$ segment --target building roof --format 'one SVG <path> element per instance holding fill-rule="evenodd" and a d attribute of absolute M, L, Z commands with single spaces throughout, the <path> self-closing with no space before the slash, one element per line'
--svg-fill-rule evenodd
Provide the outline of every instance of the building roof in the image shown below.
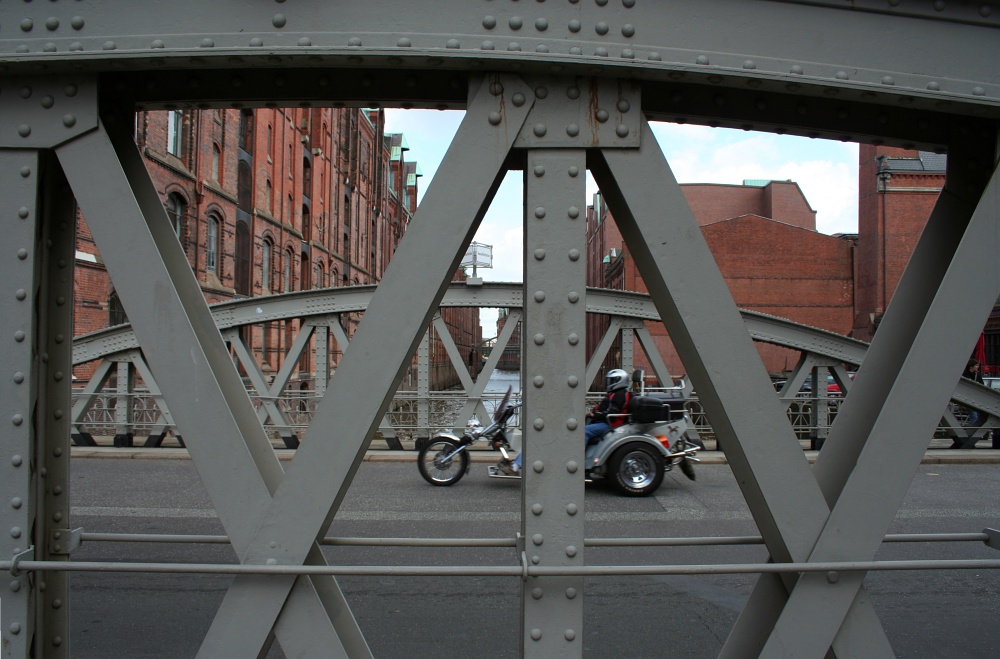
<path fill-rule="evenodd" d="M 884 170 L 889 171 L 902 171 L 944 173 L 946 169 L 947 156 L 943 154 L 938 154 L 927 151 L 918 151 L 917 158 L 909 157 L 902 158 L 898 157 L 889 157 L 885 159 Z"/>

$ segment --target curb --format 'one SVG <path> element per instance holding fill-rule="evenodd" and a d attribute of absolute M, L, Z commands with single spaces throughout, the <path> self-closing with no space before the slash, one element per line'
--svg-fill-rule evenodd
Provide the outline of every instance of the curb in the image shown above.
<path fill-rule="evenodd" d="M 72 458 L 133 459 L 152 459 L 185 460 L 192 459 L 186 448 L 149 448 L 89 447 L 71 447 Z M 921 460 L 921 464 L 1000 464 L 1000 450 L 990 449 L 956 450 L 946 449 L 933 449 L 926 452 Z M 367 452 L 364 458 L 365 462 L 416 462 L 417 451 L 380 450 L 375 449 Z M 698 455 L 701 464 L 712 465 L 729 464 L 725 454 L 718 451 L 705 451 Z M 474 450 L 470 452 L 471 461 L 475 463 L 490 463 L 499 460 L 497 452 L 486 450 Z M 295 449 L 275 448 L 275 453 L 280 461 L 290 461 L 295 454 Z M 814 464 L 820 451 L 804 450 L 803 454 L 809 464 Z"/>

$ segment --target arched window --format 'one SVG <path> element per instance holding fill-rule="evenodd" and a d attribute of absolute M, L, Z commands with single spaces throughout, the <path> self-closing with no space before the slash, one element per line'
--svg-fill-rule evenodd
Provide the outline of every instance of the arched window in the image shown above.
<path fill-rule="evenodd" d="M 179 158 L 183 156 L 183 136 L 184 114 L 182 111 L 168 111 L 167 139 L 167 152 Z"/>
<path fill-rule="evenodd" d="M 183 224 L 185 212 L 185 204 L 183 199 L 178 193 L 171 193 L 167 199 L 166 210 L 175 234 L 180 241 L 183 235 Z"/>
<path fill-rule="evenodd" d="M 206 270 L 217 275 L 219 270 L 218 266 L 219 246 L 220 222 L 216 216 L 210 214 L 208 221 L 206 244 Z"/>
<path fill-rule="evenodd" d="M 211 177 L 213 181 L 221 184 L 220 173 L 221 150 L 218 144 L 213 143 L 212 149 L 211 168 Z"/>
<path fill-rule="evenodd" d="M 250 166 L 247 162 L 240 160 L 237 169 L 238 207 L 242 210 L 251 213 L 253 205 L 252 184 L 252 174 Z M 270 190 L 270 184 L 268 184 L 268 190 Z"/>
<path fill-rule="evenodd" d="M 116 291 L 112 290 L 109 296 L 108 303 L 109 325 L 114 326 L 129 322 L 127 316 Z"/>
<path fill-rule="evenodd" d="M 293 253 L 290 249 L 285 251 L 284 256 L 282 274 L 282 292 L 288 293 L 292 290 L 291 286 Z"/>
<path fill-rule="evenodd" d="M 324 279 L 323 264 L 318 261 L 314 264 L 313 279 L 313 288 L 322 288 L 324 284 Z"/>
<path fill-rule="evenodd" d="M 251 253 L 251 239 L 249 227 L 246 222 L 237 221 L 236 228 L 235 262 L 234 271 L 234 287 L 237 294 L 249 296 L 251 292 L 251 268 L 252 264 Z"/>
<path fill-rule="evenodd" d="M 273 247 L 269 238 L 265 238 L 262 244 L 262 267 L 261 284 L 263 292 L 269 292 L 271 288 L 271 281 L 272 259 Z"/>

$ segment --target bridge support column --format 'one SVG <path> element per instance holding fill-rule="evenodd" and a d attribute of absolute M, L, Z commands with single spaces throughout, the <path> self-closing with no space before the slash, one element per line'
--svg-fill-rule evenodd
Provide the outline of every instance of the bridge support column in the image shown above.
<path fill-rule="evenodd" d="M 530 151 L 526 170 L 525 271 L 524 373 L 525 379 L 523 486 L 522 536 L 525 548 L 520 559 L 529 565 L 578 566 L 584 565 L 584 440 L 586 377 L 585 336 L 586 228 L 580 200 L 586 198 L 584 151 Z M 580 657 L 583 653 L 583 577 L 530 577 L 522 586 L 522 654 L 526 657 Z"/>

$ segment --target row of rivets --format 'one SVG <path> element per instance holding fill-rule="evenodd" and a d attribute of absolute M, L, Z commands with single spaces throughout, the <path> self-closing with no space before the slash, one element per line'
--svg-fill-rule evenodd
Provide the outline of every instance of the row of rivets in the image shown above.
<path fill-rule="evenodd" d="M 525 20 L 520 16 L 514 16 L 508 19 L 508 25 L 511 30 L 518 31 L 524 26 Z M 594 30 L 598 35 L 605 36 L 611 31 L 608 21 L 599 21 L 594 26 Z M 482 19 L 482 26 L 489 31 L 497 27 L 498 21 L 495 16 L 487 15 Z M 579 19 L 573 19 L 568 22 L 567 27 L 571 33 L 579 33 L 584 27 Z M 540 32 L 548 31 L 549 25 L 547 18 L 539 18 L 534 21 L 535 29 Z M 635 26 L 625 23 L 621 28 L 621 34 L 627 38 L 633 37 L 636 31 Z"/>

